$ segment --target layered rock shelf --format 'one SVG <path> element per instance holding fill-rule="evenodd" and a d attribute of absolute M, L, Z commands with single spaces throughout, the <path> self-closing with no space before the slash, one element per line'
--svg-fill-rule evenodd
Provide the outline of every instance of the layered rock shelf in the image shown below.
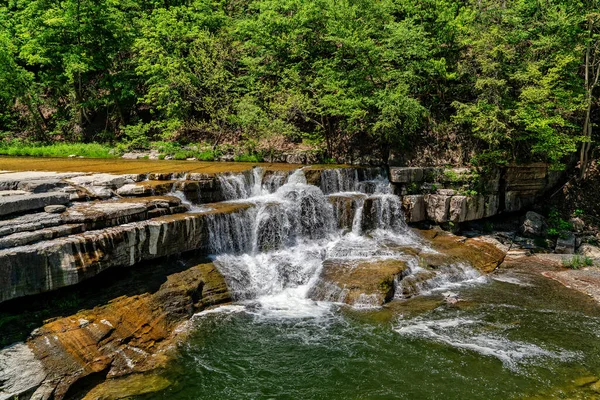
<path fill-rule="evenodd" d="M 238 201 L 250 196 L 257 186 L 274 191 L 286 181 L 296 167 L 271 164 L 257 166 L 252 164 L 180 163 L 151 162 L 143 160 L 120 161 L 76 160 L 63 161 L 41 160 L 36 166 L 42 170 L 52 168 L 57 171 L 6 171 L 11 167 L 16 168 L 13 159 L 3 159 L 0 176 L 0 302 L 76 284 L 110 268 L 125 267 L 156 258 L 192 251 L 207 254 L 211 252 L 208 225 L 220 216 L 243 212 L 254 205 Z M 432 221 L 439 224 L 464 222 L 489 217 L 504 211 L 515 211 L 527 205 L 556 182 L 556 176 L 544 164 L 508 168 L 482 176 L 469 169 L 390 168 L 389 177 L 398 195 L 408 222 Z M 308 183 L 320 187 L 333 205 L 335 217 L 339 229 L 376 229 L 382 224 L 381 207 L 390 198 L 368 195 L 379 190 L 387 171 L 380 168 L 320 167 L 303 168 L 303 175 Z M 353 227 L 354 214 L 362 212 L 361 226 Z M 477 186 L 480 192 L 466 190 Z M 238 198 L 236 203 L 222 202 Z M 71 172 L 79 168 L 84 172 Z"/>
<path fill-rule="evenodd" d="M 151 371 L 163 366 L 167 359 L 167 353 L 173 346 L 178 335 L 177 326 L 190 318 L 193 314 L 210 306 L 227 302 L 231 300 L 225 281 L 212 264 L 200 264 L 180 273 L 171 275 L 158 291 L 135 296 L 122 296 L 103 306 L 83 311 L 71 316 L 50 321 L 33 333 L 26 343 L 19 343 L 0 351 L 0 377 L 3 384 L 0 388 L 0 399 L 26 398 L 45 399 L 80 398 L 79 390 L 95 385 L 103 379 L 112 378 L 113 385 L 122 376 Z M 5 363 L 6 360 L 19 360 L 18 368 L 13 368 L 15 364 Z M 127 394 L 124 387 L 112 393 Z"/>
<path fill-rule="evenodd" d="M 555 186 L 560 180 L 563 173 L 551 170 L 547 164 L 538 163 L 523 165 L 512 165 L 502 168 L 483 171 L 466 168 L 390 167 L 390 180 L 396 187 L 397 192 L 403 196 L 403 205 L 407 215 L 407 221 L 418 222 L 427 220 L 437 223 L 457 223 L 490 217 L 502 212 L 515 212 L 529 206 Z"/>

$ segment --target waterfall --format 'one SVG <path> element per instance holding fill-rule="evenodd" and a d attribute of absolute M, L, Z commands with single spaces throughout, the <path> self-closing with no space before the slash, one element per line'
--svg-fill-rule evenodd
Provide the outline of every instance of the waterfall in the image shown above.
<path fill-rule="evenodd" d="M 405 261 L 410 268 L 399 277 L 397 297 L 402 298 L 452 282 L 474 278 L 474 270 L 468 266 L 445 266 L 434 272 L 420 268 L 416 257 L 402 252 L 402 246 L 423 247 L 418 238 L 408 230 L 399 198 L 391 193 L 390 185 L 380 169 L 363 169 L 349 168 L 322 170 L 319 186 L 309 185 L 303 168 L 290 173 L 277 173 L 255 168 L 247 173 L 222 175 L 218 179 L 226 197 L 232 201 L 252 204 L 247 210 L 226 214 L 215 213 L 209 217 L 208 231 L 215 264 L 225 278 L 236 300 L 250 302 L 268 310 L 293 314 L 311 315 L 298 310 L 314 307 L 318 304 L 308 299 L 309 291 L 319 280 L 321 271 L 328 262 L 357 264 L 376 260 L 397 259 Z M 342 297 L 343 289 L 331 289 L 331 301 Z M 364 295 L 361 305 L 372 305 L 374 298 Z"/>

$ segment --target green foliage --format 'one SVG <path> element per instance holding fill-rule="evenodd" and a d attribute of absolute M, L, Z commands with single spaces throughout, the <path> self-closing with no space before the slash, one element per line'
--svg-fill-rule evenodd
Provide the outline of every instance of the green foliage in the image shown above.
<path fill-rule="evenodd" d="M 193 150 L 195 158 L 212 159 L 222 143 L 245 143 L 238 158 L 257 160 L 292 143 L 304 143 L 319 149 L 327 160 L 346 157 L 356 149 L 367 152 L 411 149 L 415 137 L 423 132 L 440 136 L 462 134 L 478 151 L 473 163 L 482 165 L 534 160 L 549 161 L 559 168 L 580 143 L 591 139 L 582 134 L 581 123 L 587 107 L 597 109 L 597 92 L 586 93 L 582 68 L 586 46 L 595 49 L 600 38 L 597 25 L 587 23 L 597 17 L 597 0 L 533 2 L 525 0 L 425 0 L 417 2 L 405 0 L 306 0 L 191 1 L 32 0 L 7 2 L 0 7 L 0 135 L 42 143 L 119 143 L 119 150 L 148 149 L 153 142 L 208 143 L 211 149 Z M 187 148 L 161 149 L 161 154 L 190 158 Z"/>
<path fill-rule="evenodd" d="M 77 144 L 59 143 L 51 145 L 45 145 L 38 143 L 25 143 L 14 141 L 4 144 L 0 143 L 0 155 L 19 156 L 48 157 L 60 157 L 77 156 L 89 158 L 113 158 L 119 155 L 115 149 L 102 144 L 93 143 L 83 144 L 84 143 Z"/>
<path fill-rule="evenodd" d="M 553 210 L 549 212 L 548 220 L 548 224 L 549 228 L 547 231 L 548 236 L 554 237 L 558 236 L 562 237 L 566 237 L 567 233 L 572 230 L 572 224 L 568 221 L 564 220 L 560 215 L 558 211 Z"/>
<path fill-rule="evenodd" d="M 572 269 L 576 269 L 576 270 L 586 266 L 591 266 L 593 265 L 593 261 L 590 257 L 578 255 L 573 255 L 570 259 L 566 258 L 562 260 L 562 263 L 564 267 Z"/>
<path fill-rule="evenodd" d="M 579 217 L 583 216 L 585 212 L 581 209 L 577 209 L 573 212 L 573 216 L 578 217 Z"/>

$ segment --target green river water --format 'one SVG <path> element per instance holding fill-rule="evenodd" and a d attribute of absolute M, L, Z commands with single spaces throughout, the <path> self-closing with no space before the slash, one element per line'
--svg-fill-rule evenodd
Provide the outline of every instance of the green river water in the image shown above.
<path fill-rule="evenodd" d="M 178 356 L 162 375 L 172 383 L 166 390 L 138 397 L 142 399 L 530 399 L 563 398 L 594 399 L 595 394 L 589 386 L 577 387 L 600 375 L 600 308 L 586 297 L 542 277 L 537 272 L 509 271 L 488 279 L 487 283 L 468 284 L 452 288 L 463 300 L 455 305 L 445 304 L 440 291 L 391 304 L 379 310 L 355 310 L 331 304 L 314 305 L 313 316 L 292 318 L 272 310 L 265 312 L 249 303 L 244 306 L 227 306 L 219 311 L 200 314 L 193 321 L 192 333 L 178 351 Z"/>

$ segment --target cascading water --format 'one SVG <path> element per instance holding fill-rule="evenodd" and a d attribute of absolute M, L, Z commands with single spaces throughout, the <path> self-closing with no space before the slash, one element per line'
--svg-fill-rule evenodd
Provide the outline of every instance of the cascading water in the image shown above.
<path fill-rule="evenodd" d="M 318 279 L 324 264 L 328 259 L 346 263 L 356 263 L 367 260 L 404 259 L 411 266 L 406 276 L 419 271 L 418 263 L 400 249 L 403 245 L 422 246 L 419 240 L 407 229 L 399 198 L 392 194 L 389 183 L 379 169 L 330 169 L 321 172 L 321 187 L 309 185 L 302 168 L 290 174 L 267 174 L 261 169 L 255 168 L 251 173 L 219 176 L 220 182 L 227 198 L 253 204 L 245 211 L 224 215 L 216 214 L 210 218 L 209 229 L 212 250 L 215 255 L 215 264 L 225 277 L 235 298 L 257 304 L 264 310 L 297 316 L 300 309 L 307 310 L 302 316 L 316 312 L 310 308 L 324 309 L 321 304 L 308 299 L 310 289 Z M 453 267 L 449 267 L 420 280 L 417 289 L 429 290 L 447 281 L 445 277 Z M 370 301 L 368 296 L 364 296 L 366 306 Z M 471 267 L 464 267 L 475 274 Z"/>

